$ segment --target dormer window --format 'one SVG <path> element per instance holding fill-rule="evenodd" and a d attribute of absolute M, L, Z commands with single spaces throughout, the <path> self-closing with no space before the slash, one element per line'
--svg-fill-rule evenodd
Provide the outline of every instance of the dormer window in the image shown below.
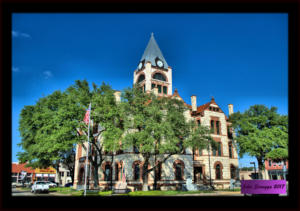
<path fill-rule="evenodd" d="M 164 75 L 160 73 L 155 73 L 153 77 L 153 79 L 164 81 L 166 81 L 166 79 Z"/>

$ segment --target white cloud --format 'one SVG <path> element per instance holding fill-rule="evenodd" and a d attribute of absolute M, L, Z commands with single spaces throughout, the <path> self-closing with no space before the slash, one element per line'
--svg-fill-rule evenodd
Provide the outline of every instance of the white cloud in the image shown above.
<path fill-rule="evenodd" d="M 15 72 L 19 72 L 21 70 L 17 67 L 12 67 L 12 71 Z"/>
<path fill-rule="evenodd" d="M 13 30 L 12 31 L 12 37 L 18 38 L 17 37 L 31 38 L 31 36 L 30 35 L 26 33 Z"/>
<path fill-rule="evenodd" d="M 45 79 L 47 79 L 53 77 L 53 75 L 51 71 L 44 71 L 43 74 Z"/>

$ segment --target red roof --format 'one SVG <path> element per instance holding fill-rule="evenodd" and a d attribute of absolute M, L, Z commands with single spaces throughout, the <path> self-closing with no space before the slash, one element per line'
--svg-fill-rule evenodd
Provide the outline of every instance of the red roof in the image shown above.
<path fill-rule="evenodd" d="M 34 173 L 34 169 L 33 169 L 30 167 L 25 167 L 26 163 L 20 164 L 16 163 L 12 163 L 12 173 L 20 173 L 22 171 L 26 171 L 28 173 Z"/>

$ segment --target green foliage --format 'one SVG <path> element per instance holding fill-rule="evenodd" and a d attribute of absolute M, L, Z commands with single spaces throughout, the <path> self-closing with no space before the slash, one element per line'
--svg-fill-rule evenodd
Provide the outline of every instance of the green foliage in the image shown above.
<path fill-rule="evenodd" d="M 132 149 L 134 145 L 144 158 L 144 164 L 143 168 L 147 169 L 149 159 L 153 156 L 160 155 L 164 155 L 164 158 L 160 157 L 160 162 L 165 162 L 172 154 L 180 154 L 184 152 L 186 148 L 190 147 L 192 149 L 196 148 L 201 149 L 206 148 L 210 141 L 213 145 L 214 142 L 210 136 L 208 128 L 201 126 L 197 127 L 195 122 L 187 122 L 184 115 L 184 112 L 189 112 L 187 108 L 182 101 L 165 97 L 156 97 L 153 93 L 149 94 L 143 93 L 139 88 L 135 87 L 132 89 L 126 89 L 123 94 L 123 101 L 121 107 L 122 120 L 124 121 L 124 129 L 126 132 L 122 141 L 122 145 L 123 149 Z M 143 172 L 143 179 L 144 184 L 147 183 L 145 175 L 154 170 L 155 166 L 154 167 Z"/>
<path fill-rule="evenodd" d="M 254 105 L 247 110 L 243 113 L 238 112 L 230 115 L 229 121 L 230 121 L 237 134 L 236 140 L 238 145 L 238 151 L 241 158 L 244 154 L 248 154 L 257 158 L 260 169 L 263 169 L 263 163 L 267 158 L 276 159 L 288 159 L 288 120 L 287 116 L 283 115 L 278 115 L 276 107 L 271 107 L 270 109 L 263 105 Z"/>
<path fill-rule="evenodd" d="M 111 151 L 119 146 L 116 142 L 120 139 L 122 132 L 122 127 L 118 110 L 118 106 L 115 101 L 114 92 L 109 85 L 103 83 L 99 88 L 93 83 L 93 90 L 90 90 L 89 85 L 87 81 L 82 81 L 76 80 L 75 84 L 66 89 L 64 92 L 56 91 L 49 95 L 39 99 L 35 105 L 31 106 L 25 106 L 22 110 L 20 117 L 20 125 L 19 129 L 22 139 L 20 145 L 24 151 L 19 153 L 18 157 L 21 162 L 29 162 L 28 166 L 43 168 L 63 162 L 66 164 L 74 163 L 74 148 L 77 143 L 83 143 L 87 141 L 88 127 L 83 121 L 84 116 L 90 102 L 92 102 L 91 120 L 94 122 L 90 129 L 90 141 L 93 146 L 97 148 L 95 157 L 90 157 L 90 160 L 93 161 L 93 165 L 97 167 L 101 164 L 102 160 L 98 161 L 97 157 L 101 156 L 103 145 L 106 151 Z M 104 138 L 102 144 L 98 143 L 98 137 L 102 134 Z M 99 132 L 97 130 L 99 123 L 105 129 Z M 84 132 L 85 135 L 79 136 L 79 132 Z M 92 133 L 96 130 L 98 134 Z"/>
<path fill-rule="evenodd" d="M 243 171 L 253 171 L 254 169 L 254 167 L 244 167 L 239 170 Z"/>

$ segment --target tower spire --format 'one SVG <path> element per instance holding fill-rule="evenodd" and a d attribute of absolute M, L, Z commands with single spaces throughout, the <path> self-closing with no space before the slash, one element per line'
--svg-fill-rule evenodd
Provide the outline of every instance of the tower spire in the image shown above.
<path fill-rule="evenodd" d="M 152 62 L 150 63 L 154 66 L 156 66 L 157 59 L 161 60 L 163 64 L 163 68 L 166 69 L 168 68 L 168 65 L 157 43 L 154 37 L 154 33 L 152 32 L 151 31 L 151 36 L 147 46 L 141 59 L 140 60 L 141 63 L 144 59 L 144 63 L 146 64 L 146 62 Z"/>

